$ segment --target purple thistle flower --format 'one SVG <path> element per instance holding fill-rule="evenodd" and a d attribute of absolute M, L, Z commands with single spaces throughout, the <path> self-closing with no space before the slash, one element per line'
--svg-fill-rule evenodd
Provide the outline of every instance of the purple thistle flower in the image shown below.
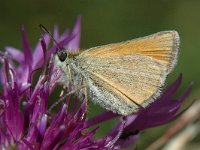
<path fill-rule="evenodd" d="M 0 148 L 3 149 L 38 149 L 61 149 L 65 150 L 70 149 L 74 150 L 83 149 L 118 149 L 129 146 L 135 142 L 139 137 L 138 133 L 142 130 L 164 124 L 175 119 L 181 113 L 177 113 L 181 105 L 191 90 L 191 84 L 188 88 L 180 97 L 175 100 L 172 97 L 180 85 L 182 79 L 182 75 L 169 87 L 165 90 L 159 99 L 152 103 L 150 107 L 143 109 L 132 115 L 126 117 L 122 117 L 111 112 L 105 112 L 93 118 L 88 119 L 85 114 L 86 108 L 86 103 L 83 99 L 79 107 L 77 98 L 75 98 L 72 108 L 68 108 L 70 101 L 70 94 L 56 112 L 49 112 L 50 96 L 54 93 L 54 89 L 58 86 L 57 82 L 61 79 L 61 72 L 54 66 L 52 62 L 48 63 L 52 55 L 56 50 L 56 46 L 49 48 L 50 38 L 48 35 L 44 35 L 37 44 L 34 50 L 31 49 L 27 39 L 24 27 L 21 28 L 22 38 L 23 52 L 13 47 L 6 47 L 6 52 L 4 53 L 0 52 L 2 65 L 1 72 L 1 82 L 3 91 L 0 95 Z M 54 36 L 59 43 L 59 45 L 71 50 L 76 50 L 79 48 L 80 38 L 80 19 L 79 17 L 72 32 L 67 29 L 62 35 L 59 34 L 58 27 L 55 25 Z M 118 116 L 120 122 L 114 127 L 110 133 L 99 139 L 94 139 L 93 137 L 98 130 L 98 128 L 89 129 L 90 127 Z M 42 71 L 37 81 L 34 85 L 34 76 L 38 69 L 42 69 Z M 57 97 L 54 101 L 55 103 L 61 98 Z M 17 66 L 14 61 L 18 63 Z"/>

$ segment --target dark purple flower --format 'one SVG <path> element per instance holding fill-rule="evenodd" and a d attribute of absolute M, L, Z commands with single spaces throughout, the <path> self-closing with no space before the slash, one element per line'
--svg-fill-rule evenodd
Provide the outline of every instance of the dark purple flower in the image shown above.
<path fill-rule="evenodd" d="M 118 149 L 129 146 L 135 142 L 138 138 L 138 133 L 142 130 L 164 124 L 176 118 L 181 113 L 177 113 L 181 105 L 191 89 L 191 85 L 180 97 L 175 100 L 172 97 L 180 85 L 182 77 L 181 76 L 168 88 L 163 92 L 162 96 L 149 107 L 141 110 L 134 114 L 126 117 L 122 117 L 111 112 L 105 112 L 93 118 L 88 119 L 85 113 L 86 111 L 86 103 L 84 99 L 80 102 L 77 97 L 70 102 L 71 96 L 69 95 L 66 97 L 62 104 L 57 107 L 57 111 L 52 112 L 51 109 L 63 98 L 61 97 L 54 98 L 54 103 L 51 105 L 50 96 L 54 94 L 54 89 L 59 86 L 57 83 L 61 76 L 61 72 L 54 65 L 51 61 L 52 54 L 56 51 L 57 45 L 53 46 L 49 48 L 50 38 L 48 35 L 43 35 L 33 51 L 28 42 L 24 28 L 23 26 L 21 30 L 22 38 L 23 51 L 10 47 L 6 47 L 6 53 L 0 53 L 2 65 L 1 72 L 1 79 L 2 91 L 0 94 L 0 149 L 43 149 L 41 150 L 49 149 L 77 150 L 82 149 Z M 80 38 L 80 19 L 79 17 L 72 32 L 68 28 L 61 36 L 56 25 L 53 34 L 59 45 L 69 50 L 76 50 L 79 48 Z M 97 132 L 99 127 L 90 129 L 91 127 L 104 121 L 114 118 L 115 117 L 119 117 L 119 123 L 114 127 L 110 133 L 99 139 L 94 139 L 93 136 Z M 39 77 L 35 76 L 38 71 L 40 73 Z M 69 104 L 73 106 L 69 108 Z"/>

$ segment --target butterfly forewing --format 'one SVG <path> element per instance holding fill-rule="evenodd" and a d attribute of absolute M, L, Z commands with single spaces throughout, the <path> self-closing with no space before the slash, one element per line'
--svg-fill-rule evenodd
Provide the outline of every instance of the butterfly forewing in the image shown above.
<path fill-rule="evenodd" d="M 112 44 L 107 44 L 109 45 L 95 47 L 83 52 L 81 56 L 82 57 L 86 58 L 93 57 L 112 57 L 128 55 L 136 54 L 140 54 L 154 58 L 155 60 L 160 62 L 167 66 L 168 72 L 169 73 L 174 66 L 176 62 L 177 58 L 179 43 L 179 36 L 177 32 L 175 31 L 162 31 L 164 32 L 159 32 L 155 34 L 141 38 L 139 38 L 123 42 Z"/>

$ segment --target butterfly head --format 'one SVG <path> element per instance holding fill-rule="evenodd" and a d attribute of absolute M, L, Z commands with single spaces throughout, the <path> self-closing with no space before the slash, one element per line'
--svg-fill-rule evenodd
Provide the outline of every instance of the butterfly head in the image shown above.
<path fill-rule="evenodd" d="M 70 63 L 69 53 L 64 49 L 62 48 L 61 50 L 60 48 L 58 49 L 57 50 L 54 56 L 54 62 L 57 67 L 61 68 L 61 70 L 65 69 Z"/>
<path fill-rule="evenodd" d="M 65 49 L 60 49 L 62 50 L 57 50 L 56 54 L 58 58 L 61 62 L 65 62 L 67 60 L 68 56 L 68 54 Z"/>

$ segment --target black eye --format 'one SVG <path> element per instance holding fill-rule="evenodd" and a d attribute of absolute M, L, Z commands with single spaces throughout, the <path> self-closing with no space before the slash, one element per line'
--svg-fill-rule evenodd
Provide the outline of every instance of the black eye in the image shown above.
<path fill-rule="evenodd" d="M 58 51 L 57 54 L 58 56 L 60 61 L 63 62 L 65 61 L 67 57 L 67 53 L 62 51 Z"/>

